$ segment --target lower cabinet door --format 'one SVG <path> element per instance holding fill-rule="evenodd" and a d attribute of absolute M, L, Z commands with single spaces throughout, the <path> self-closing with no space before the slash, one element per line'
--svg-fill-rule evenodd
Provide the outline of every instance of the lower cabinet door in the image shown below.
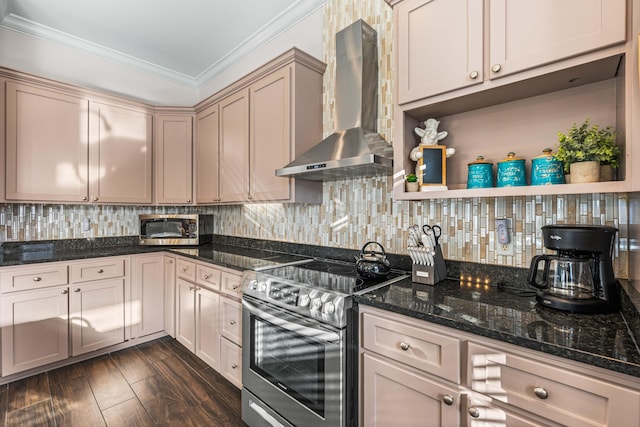
<path fill-rule="evenodd" d="M 362 357 L 362 404 L 361 413 L 364 426 L 420 427 L 453 426 L 460 426 L 460 396 L 458 390 L 432 380 L 399 363 L 393 362 L 365 353 Z"/>
<path fill-rule="evenodd" d="M 74 356 L 124 342 L 125 329 L 124 278 L 117 278 L 78 285 L 72 285 L 72 291 L 70 295 L 70 326 L 72 337 L 72 355 Z"/>
<path fill-rule="evenodd" d="M 68 341 L 68 286 L 43 290 L 29 291 L 6 295 L 2 295 L 2 377 L 65 359 L 69 356 Z"/>
<path fill-rule="evenodd" d="M 181 343 L 191 351 L 195 353 L 196 345 L 196 328 L 195 305 L 195 291 L 196 285 L 180 278 L 176 278 L 176 285 L 175 301 L 176 307 L 176 330 L 175 332 L 177 341 Z"/>
<path fill-rule="evenodd" d="M 196 355 L 215 369 L 219 371 L 220 364 L 220 360 L 219 303 L 219 294 L 200 287 L 196 294 Z"/>
<path fill-rule="evenodd" d="M 164 255 L 153 255 L 135 256 L 131 257 L 132 283 L 132 320 L 133 336 L 139 337 L 163 331 L 165 327 L 165 295 L 164 270 L 165 264 Z"/>
<path fill-rule="evenodd" d="M 242 366 L 241 347 L 223 337 L 220 337 L 220 367 L 219 372 L 228 380 L 238 388 L 242 388 Z"/>

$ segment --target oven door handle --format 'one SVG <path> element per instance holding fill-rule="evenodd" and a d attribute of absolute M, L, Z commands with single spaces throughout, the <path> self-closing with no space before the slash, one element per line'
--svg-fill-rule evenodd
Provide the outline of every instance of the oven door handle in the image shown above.
<path fill-rule="evenodd" d="M 267 321 L 273 324 L 307 337 L 317 340 L 332 343 L 337 342 L 341 339 L 338 333 L 319 327 L 310 327 L 298 322 L 294 323 L 287 320 L 281 317 L 277 317 L 261 309 L 256 305 L 243 298 L 243 305 L 250 313 Z M 301 321 L 306 322 L 305 320 L 301 319 Z"/>

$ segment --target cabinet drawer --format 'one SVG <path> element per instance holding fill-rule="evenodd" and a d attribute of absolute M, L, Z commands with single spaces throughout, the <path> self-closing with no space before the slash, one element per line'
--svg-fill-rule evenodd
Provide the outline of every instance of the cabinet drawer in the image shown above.
<path fill-rule="evenodd" d="M 180 259 L 177 259 L 176 264 L 176 273 L 177 277 L 183 278 L 191 281 L 195 281 L 196 275 L 196 263 Z"/>
<path fill-rule="evenodd" d="M 121 258 L 117 259 L 112 259 L 111 258 L 93 262 L 85 262 L 78 264 L 72 264 L 70 268 L 71 283 L 75 283 L 103 279 L 120 277 L 124 276 L 125 266 L 125 260 Z"/>
<path fill-rule="evenodd" d="M 228 339 L 236 344 L 241 345 L 241 330 L 242 306 L 240 302 L 224 297 L 220 297 L 221 334 Z"/>
<path fill-rule="evenodd" d="M 196 265 L 196 282 L 212 290 L 220 290 L 220 281 L 221 273 L 218 269 L 206 266 L 200 265 Z"/>
<path fill-rule="evenodd" d="M 474 390 L 533 413 L 540 414 L 553 421 L 569 426 L 622 425 L 640 425 L 640 393 L 587 375 L 564 369 L 553 360 L 542 357 L 536 357 L 536 361 L 497 349 L 469 342 L 468 347 L 468 385 Z"/>
<path fill-rule="evenodd" d="M 220 339 L 221 344 L 220 349 L 221 356 L 220 363 L 220 373 L 232 383 L 241 389 L 242 385 L 242 368 L 241 347 L 233 343 L 222 337 Z"/>
<path fill-rule="evenodd" d="M 362 347 L 453 382 L 460 383 L 460 340 L 429 330 L 422 322 L 400 316 L 388 315 L 381 315 L 364 312 L 362 316 Z"/>
<path fill-rule="evenodd" d="M 64 285 L 68 284 L 68 272 L 67 265 L 45 265 L 41 267 L 20 269 L 7 271 L 0 274 L 1 287 L 2 292 L 8 292 L 33 289 L 52 286 Z"/>
<path fill-rule="evenodd" d="M 236 274 L 222 271 L 221 276 L 221 282 L 222 292 L 240 298 L 242 294 L 241 291 L 241 286 L 242 274 Z"/>

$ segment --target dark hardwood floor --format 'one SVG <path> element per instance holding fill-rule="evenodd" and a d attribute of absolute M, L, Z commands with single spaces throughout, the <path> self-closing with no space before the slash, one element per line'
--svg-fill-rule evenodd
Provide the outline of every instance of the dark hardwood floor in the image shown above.
<path fill-rule="evenodd" d="M 241 420 L 241 395 L 239 390 L 174 339 L 167 337 L 106 355 L 0 386 L 0 426 L 89 426 L 246 426 Z"/>

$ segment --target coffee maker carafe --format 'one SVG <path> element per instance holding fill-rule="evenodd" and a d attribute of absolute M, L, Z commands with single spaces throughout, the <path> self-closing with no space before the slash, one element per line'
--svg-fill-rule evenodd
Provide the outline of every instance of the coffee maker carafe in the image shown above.
<path fill-rule="evenodd" d="M 540 255 L 533 257 L 529 272 L 528 282 L 537 288 L 536 298 L 542 305 L 562 310 L 581 313 L 601 313 L 619 310 L 619 298 L 617 282 L 614 276 L 612 263 L 613 245 L 617 230 L 615 227 L 579 225 L 548 225 L 542 228 L 544 246 L 557 251 L 556 255 Z"/>

